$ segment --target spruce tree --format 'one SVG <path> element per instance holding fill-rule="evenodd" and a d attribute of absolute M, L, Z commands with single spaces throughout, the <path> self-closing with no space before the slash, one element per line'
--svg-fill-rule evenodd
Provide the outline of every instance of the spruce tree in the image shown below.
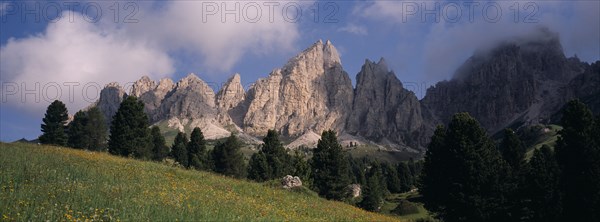
<path fill-rule="evenodd" d="M 86 113 L 83 111 L 78 111 L 74 116 L 73 120 L 69 123 L 68 128 L 68 146 L 73 148 L 80 149 L 87 149 L 89 146 L 89 141 L 87 129 L 87 125 L 88 119 Z"/>
<path fill-rule="evenodd" d="M 597 125 L 591 112 L 584 104 L 577 100 L 573 100 L 568 103 L 564 109 L 561 121 L 562 129 L 559 133 L 559 138 L 557 142 L 556 151 L 557 160 L 561 170 L 561 177 L 560 181 L 563 198 L 563 216 L 562 220 L 579 221 L 600 221 L 600 176 L 600 145 L 599 141 L 600 134 L 597 129 Z"/>
<path fill-rule="evenodd" d="M 308 187 L 312 186 L 311 175 L 311 170 L 309 162 L 306 159 L 306 154 L 302 153 L 297 150 L 293 154 L 292 159 L 293 167 L 294 169 L 292 174 L 299 177 L 302 181 L 303 182 L 303 186 Z"/>
<path fill-rule="evenodd" d="M 67 134 L 65 133 L 66 123 L 68 119 L 68 112 L 65 104 L 58 100 L 56 100 L 47 107 L 47 110 L 43 119 L 43 124 L 41 124 L 41 130 L 43 134 L 39 138 L 41 144 L 47 144 L 63 146 L 67 145 Z"/>
<path fill-rule="evenodd" d="M 177 163 L 178 162 L 181 166 L 185 167 L 189 167 L 189 163 L 188 160 L 189 160 L 187 148 L 188 140 L 186 134 L 183 132 L 178 132 L 178 133 L 175 138 L 171 150 L 171 155 Z"/>
<path fill-rule="evenodd" d="M 438 128 L 435 133 L 426 155 L 421 189 L 426 207 L 435 213 L 445 221 L 483 221 L 506 220 L 506 186 L 504 182 L 508 168 L 494 144 L 487 135 L 485 129 L 481 128 L 476 120 L 466 113 L 459 113 L 454 115 L 445 133 L 441 132 L 444 128 Z"/>
<path fill-rule="evenodd" d="M 291 160 L 291 156 L 287 153 L 283 145 L 279 139 L 278 133 L 274 130 L 268 130 L 267 136 L 263 139 L 264 145 L 263 143 L 261 151 L 265 154 L 270 170 L 269 176 L 268 180 L 272 179 L 281 178 L 286 175 L 291 174 L 293 170 L 292 165 L 289 164 Z"/>
<path fill-rule="evenodd" d="M 212 153 L 213 157 L 214 169 L 215 172 L 228 176 L 239 178 L 243 178 L 246 176 L 247 170 L 245 163 L 243 154 L 240 149 L 242 144 L 233 133 L 223 142 L 219 142 L 215 147 Z"/>
<path fill-rule="evenodd" d="M 398 193 L 402 192 L 401 185 L 401 183 L 399 179 L 398 173 L 395 167 L 387 162 L 383 162 L 381 165 L 383 172 L 383 178 L 385 179 L 386 183 L 386 187 L 389 192 L 394 193 Z"/>
<path fill-rule="evenodd" d="M 323 132 L 321 138 L 318 142 L 317 148 L 313 152 L 312 164 L 314 187 L 320 195 L 328 199 L 342 200 L 345 196 L 346 187 L 350 184 L 349 171 L 349 164 L 343 152 L 342 147 L 337 140 L 336 132 L 330 130 Z"/>
<path fill-rule="evenodd" d="M 398 192 L 406 192 L 410 191 L 414 183 L 414 179 L 412 175 L 406 162 L 401 162 L 396 166 L 397 170 L 397 176 L 399 183 L 399 187 L 400 191 Z"/>
<path fill-rule="evenodd" d="M 155 161 L 161 161 L 167 157 L 169 153 L 169 148 L 166 144 L 165 138 L 163 136 L 158 126 L 154 126 L 151 128 L 152 146 L 152 151 L 153 157 L 151 158 Z"/>
<path fill-rule="evenodd" d="M 534 151 L 534 153 L 528 164 L 526 165 L 521 189 L 525 207 L 527 211 L 523 218 L 527 221 L 542 221 L 547 222 L 560 221 L 560 217 L 562 209 L 561 202 L 559 182 L 560 170 L 554 154 L 550 147 L 544 145 L 539 149 Z"/>
<path fill-rule="evenodd" d="M 125 156 L 132 156 L 137 158 L 146 159 L 151 158 L 152 140 L 151 142 L 148 117 L 144 112 L 144 104 L 134 96 L 127 96 L 120 105 L 118 110 L 114 116 L 112 122 L 110 129 L 110 135 L 108 145 L 109 152 L 116 155 Z"/>
<path fill-rule="evenodd" d="M 524 165 L 525 161 L 525 149 L 520 139 L 512 129 L 504 129 L 504 136 L 499 148 L 505 161 L 509 164 L 512 170 L 511 170 L 514 174 L 518 174 L 520 169 Z"/>
<path fill-rule="evenodd" d="M 190 141 L 187 146 L 188 155 L 189 161 L 190 166 L 196 169 L 201 170 L 210 170 L 209 159 L 205 139 L 201 130 L 199 127 L 195 127 L 192 132 L 190 137 Z"/>
<path fill-rule="evenodd" d="M 384 196 L 384 192 L 385 188 L 382 182 L 384 175 L 383 175 L 381 166 L 376 162 L 372 164 L 367 175 L 367 183 L 363 193 L 363 198 L 359 205 L 362 208 L 369 211 L 380 211 L 383 204 Z"/>
<path fill-rule="evenodd" d="M 249 162 L 248 175 L 248 179 L 254 180 L 260 182 L 266 181 L 267 180 L 271 177 L 270 168 L 267 162 L 267 159 L 264 153 L 259 151 L 258 153 L 254 153 L 251 157 Z"/>
<path fill-rule="evenodd" d="M 86 133 L 87 133 L 88 145 L 87 149 L 95 151 L 105 151 L 107 143 L 107 132 L 108 132 L 104 116 L 98 107 L 94 106 L 87 111 L 86 110 L 87 122 L 85 129 Z"/>

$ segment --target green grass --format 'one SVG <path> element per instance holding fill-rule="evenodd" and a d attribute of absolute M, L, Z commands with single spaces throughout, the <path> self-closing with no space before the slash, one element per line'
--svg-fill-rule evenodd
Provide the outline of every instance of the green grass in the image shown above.
<path fill-rule="evenodd" d="M 387 196 L 382 207 L 381 212 L 385 214 L 396 215 L 392 211 L 396 208 L 401 200 L 406 200 L 417 205 L 419 213 L 399 216 L 395 215 L 403 220 L 410 221 L 416 221 L 420 219 L 428 219 L 433 220 L 429 212 L 424 208 L 423 204 L 415 201 L 416 199 L 420 198 L 420 194 L 417 192 L 405 192 L 407 193 L 393 194 Z"/>
<path fill-rule="evenodd" d="M 533 155 L 534 150 L 540 149 L 543 145 L 547 145 L 552 148 L 554 148 L 558 139 L 558 132 L 563 129 L 562 128 L 561 126 L 557 125 L 549 125 L 544 127 L 549 128 L 549 132 L 545 133 L 536 140 L 531 146 L 527 148 L 527 151 L 525 157 L 528 161 Z"/>
<path fill-rule="evenodd" d="M 284 220 L 305 221 L 346 221 L 350 220 L 367 221 L 394 221 L 398 218 L 367 212 L 343 203 L 318 198 L 306 191 L 295 192 L 271 187 L 267 185 L 229 178 L 206 172 L 194 171 L 171 167 L 158 163 L 122 158 L 103 153 L 83 151 L 57 147 L 16 143 L 10 144 L 0 143 L 0 212 L 2 220 L 15 221 L 70 221 L 91 219 L 99 220 L 160 221 L 184 220 L 189 221 L 207 220 L 214 221 L 280 221 Z"/>
<path fill-rule="evenodd" d="M 408 161 L 410 158 L 419 159 L 420 157 L 418 153 L 401 152 L 393 151 L 389 151 L 383 150 L 375 146 L 371 145 L 360 145 L 356 147 L 346 148 L 344 149 L 351 154 L 353 158 L 358 158 L 368 157 L 382 161 L 386 161 L 393 164 L 396 164 L 403 161 Z"/>

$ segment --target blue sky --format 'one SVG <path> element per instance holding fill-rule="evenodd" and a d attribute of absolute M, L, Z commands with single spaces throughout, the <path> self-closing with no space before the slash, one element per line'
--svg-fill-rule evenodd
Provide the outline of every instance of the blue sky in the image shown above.
<path fill-rule="evenodd" d="M 2 84 L 2 97 L 0 111 L 0 141 L 11 141 L 24 137 L 30 139 L 37 137 L 45 108 L 58 94 L 67 105 L 71 114 L 93 102 L 100 87 L 114 80 L 124 85 L 146 75 L 155 80 L 167 77 L 177 80 L 192 72 L 216 88 L 234 73 L 240 73 L 244 84 L 248 85 L 285 64 L 287 60 L 320 39 L 331 40 L 340 53 L 343 66 L 353 80 L 366 59 L 375 60 L 385 57 L 388 64 L 405 86 L 421 98 L 427 88 L 438 81 L 451 78 L 455 69 L 477 49 L 494 47 L 501 40 L 517 36 L 532 36 L 541 25 L 559 33 L 566 56 L 576 55 L 584 61 L 591 62 L 600 59 L 600 1 L 502 1 L 225 1 L 175 1 L 171 2 L 135 1 L 83 1 L 79 2 L 47 1 L 0 1 L 0 80 Z"/>

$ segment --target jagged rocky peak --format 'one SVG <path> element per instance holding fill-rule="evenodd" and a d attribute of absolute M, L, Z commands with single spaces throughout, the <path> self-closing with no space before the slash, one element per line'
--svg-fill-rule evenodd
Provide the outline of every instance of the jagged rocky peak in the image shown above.
<path fill-rule="evenodd" d="M 338 53 L 336 47 L 328 40 L 324 45 L 321 39 L 305 50 L 288 61 L 287 63 L 283 68 L 283 74 L 301 74 L 308 75 L 321 74 L 326 69 L 334 67 L 341 67 L 341 60 Z"/>
<path fill-rule="evenodd" d="M 132 86 L 130 94 L 134 96 L 139 97 L 145 93 L 149 91 L 154 90 L 156 87 L 156 83 L 153 81 L 147 76 L 143 76 L 143 77 L 136 81 Z"/>
<path fill-rule="evenodd" d="M 421 106 L 414 93 L 403 88 L 402 84 L 393 72 L 388 69 L 385 59 L 381 58 L 379 62 L 375 63 L 367 59 L 357 75 L 357 83 L 353 103 L 352 111 L 347 123 L 346 128 L 351 134 L 358 135 L 377 142 L 390 141 L 397 144 L 414 147 L 418 147 L 423 145 L 418 137 L 419 134 L 423 134 L 423 121 L 421 113 Z"/>
<path fill-rule="evenodd" d="M 169 78 L 164 78 L 160 80 L 156 88 L 159 91 L 168 91 L 172 90 L 175 86 L 174 82 Z"/>
<path fill-rule="evenodd" d="M 217 107 L 227 110 L 236 107 L 239 103 L 243 101 L 245 96 L 245 92 L 242 84 L 240 75 L 237 73 L 230 77 L 227 81 L 222 87 L 219 91 L 216 96 L 216 103 Z"/>

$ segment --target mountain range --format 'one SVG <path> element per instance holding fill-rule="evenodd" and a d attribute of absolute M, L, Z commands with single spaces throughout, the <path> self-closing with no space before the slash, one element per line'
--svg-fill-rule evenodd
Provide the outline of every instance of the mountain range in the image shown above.
<path fill-rule="evenodd" d="M 240 74 L 233 74 L 216 94 L 209 85 L 192 73 L 177 82 L 167 78 L 156 82 L 145 76 L 135 82 L 128 93 L 116 83 L 110 83 L 101 91 L 99 100 L 94 105 L 100 108 L 107 120 L 111 120 L 125 94 L 137 96 L 144 104 L 151 123 L 182 131 L 186 131 L 194 127 L 200 127 L 208 139 L 224 138 L 234 131 L 248 143 L 260 143 L 260 139 L 270 128 L 279 131 L 290 148 L 301 146 L 314 146 L 323 130 L 333 129 L 338 132 L 338 136 L 344 146 L 366 144 L 373 144 L 387 149 L 414 152 L 420 152 L 424 150 L 436 125 L 446 123 L 456 112 L 470 112 L 492 135 L 509 126 L 514 129 L 535 124 L 546 124 L 557 120 L 557 114 L 568 100 L 578 98 L 587 103 L 595 113 L 600 113 L 600 61 L 590 64 L 581 61 L 576 57 L 567 58 L 564 54 L 558 34 L 543 28 L 538 38 L 516 38 L 507 40 L 490 49 L 476 51 L 454 74 L 451 80 L 443 81 L 428 89 L 425 97 L 419 100 L 412 91 L 407 90 L 383 58 L 376 62 L 367 59 L 356 77 L 355 88 L 348 74 L 343 68 L 338 52 L 330 40 L 324 43 L 320 40 L 288 61 L 284 66 L 271 72 L 267 77 L 259 79 L 245 90 L 242 84 Z"/>

